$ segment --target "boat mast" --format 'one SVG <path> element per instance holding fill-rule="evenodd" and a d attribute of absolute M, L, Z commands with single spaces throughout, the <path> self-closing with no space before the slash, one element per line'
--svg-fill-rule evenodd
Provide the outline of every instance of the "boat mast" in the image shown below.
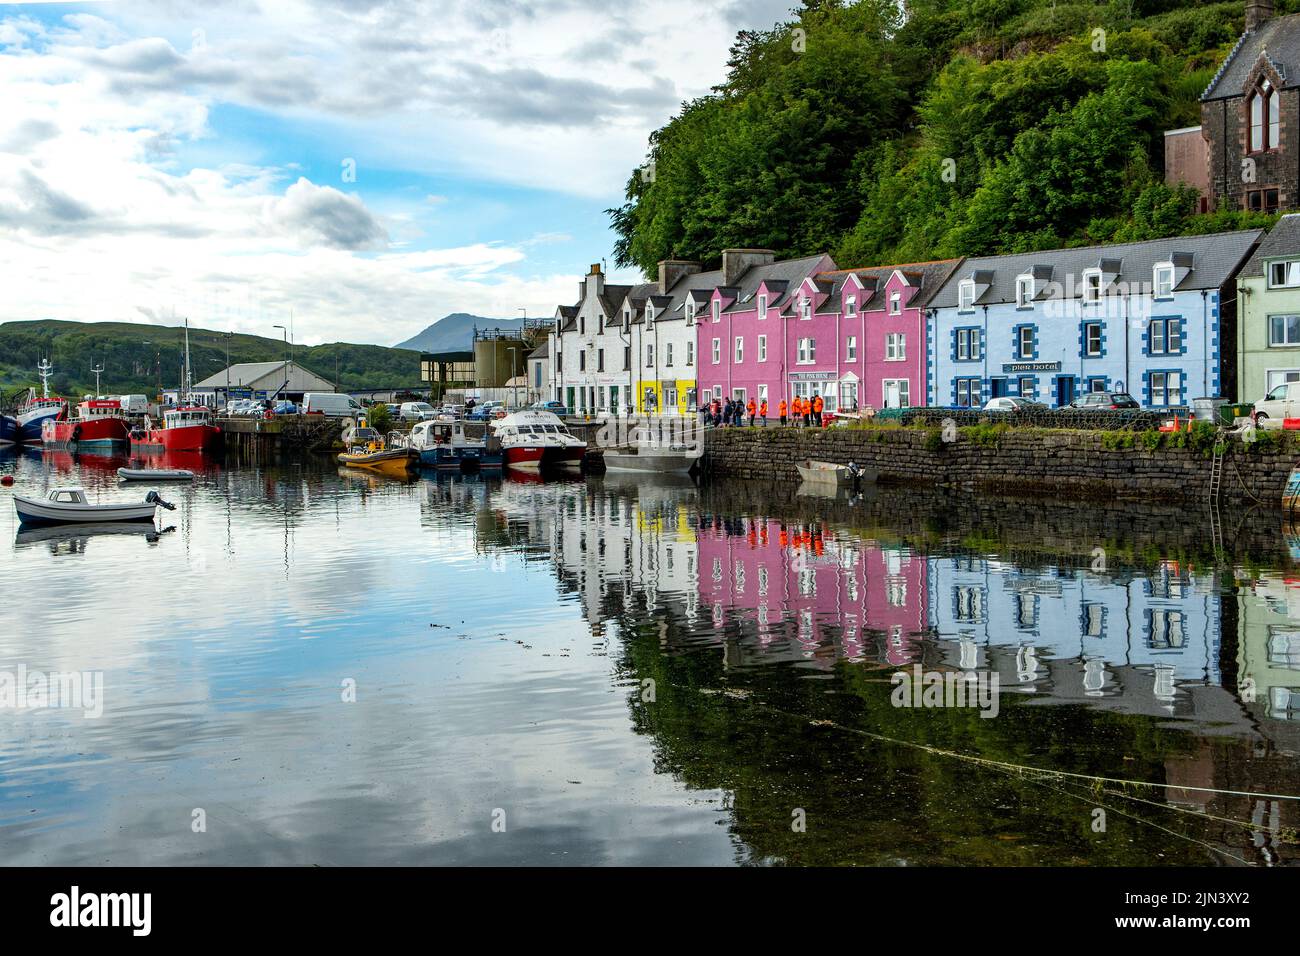
<path fill-rule="evenodd" d="M 186 317 L 184 322 L 185 330 L 185 369 L 183 386 L 184 390 L 182 401 L 188 405 L 191 401 L 190 397 L 192 382 L 192 377 L 190 359 L 190 351 L 188 333 L 188 317 Z"/>
<path fill-rule="evenodd" d="M 38 370 L 42 383 L 43 398 L 48 399 L 49 395 L 48 381 L 53 369 L 52 364 L 46 359 L 42 359 L 38 365 Z"/>

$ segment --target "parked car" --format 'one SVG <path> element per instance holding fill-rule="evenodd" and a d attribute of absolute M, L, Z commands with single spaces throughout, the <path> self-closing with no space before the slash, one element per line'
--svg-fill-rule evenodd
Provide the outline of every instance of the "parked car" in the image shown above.
<path fill-rule="evenodd" d="M 1128 393 L 1120 392 L 1097 391 L 1086 393 L 1069 404 L 1068 408 L 1086 410 L 1136 410 L 1141 408 L 1140 404 Z"/>
<path fill-rule="evenodd" d="M 982 409 L 986 412 L 1022 412 L 1048 409 L 1044 403 L 1018 396 L 998 396 L 990 399 Z"/>
<path fill-rule="evenodd" d="M 1261 400 L 1254 403 L 1254 416 L 1257 423 L 1273 419 L 1279 423 L 1288 418 L 1300 417 L 1300 382 L 1289 382 L 1277 385 Z"/>
<path fill-rule="evenodd" d="M 385 403 L 385 406 L 388 410 L 390 417 L 395 420 L 400 418 L 401 405 L 398 403 Z"/>
<path fill-rule="evenodd" d="M 410 423 L 428 420 L 435 418 L 437 414 L 428 402 L 408 402 L 401 405 L 397 416 L 404 422 Z"/>
<path fill-rule="evenodd" d="M 290 400 L 278 400 L 272 407 L 272 412 L 276 415 L 292 415 L 298 413 L 298 406 Z"/>
<path fill-rule="evenodd" d="M 569 412 L 568 408 L 563 404 L 557 401 L 545 401 L 543 402 L 538 402 L 531 406 L 535 410 L 547 411 L 561 418 L 568 416 Z"/>

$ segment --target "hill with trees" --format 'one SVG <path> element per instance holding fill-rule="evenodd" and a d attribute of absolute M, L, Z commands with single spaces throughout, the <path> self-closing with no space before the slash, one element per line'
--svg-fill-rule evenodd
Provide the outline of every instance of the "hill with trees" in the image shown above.
<path fill-rule="evenodd" d="M 1276 217 L 1233 211 L 1197 215 L 1195 191 L 1163 183 L 1163 132 L 1200 123 L 1199 97 L 1243 29 L 1244 1 L 1114 0 L 1093 3 L 1038 0 L 808 0 L 795 18 L 768 31 L 742 32 L 731 49 L 726 80 L 651 135 L 647 164 L 630 175 L 625 205 L 608 211 L 617 236 L 615 261 L 653 273 L 659 259 L 680 258 L 716 262 L 725 247 L 765 247 L 791 257 L 829 251 L 843 267 L 1167 237 L 1272 224 Z M 1278 16 L 1300 9 L 1300 0 L 1279 0 Z"/>
<path fill-rule="evenodd" d="M 173 389 L 181 383 L 184 354 L 184 328 L 119 322 L 89 323 L 48 320 L 0 323 L 0 389 L 7 390 L 38 383 L 37 364 L 47 358 L 55 367 L 50 386 L 61 394 L 76 395 L 95 391 L 94 366 L 103 366 L 100 389 L 106 393 L 156 393 L 160 384 Z M 293 346 L 293 360 L 344 389 L 377 388 L 419 384 L 419 353 L 407 350 L 360 344 L 333 343 L 314 346 Z M 226 333 L 190 327 L 189 335 L 193 378 L 196 382 L 225 368 L 228 343 L 230 363 L 276 361 L 287 357 L 283 340 L 236 333 L 227 342 Z"/>

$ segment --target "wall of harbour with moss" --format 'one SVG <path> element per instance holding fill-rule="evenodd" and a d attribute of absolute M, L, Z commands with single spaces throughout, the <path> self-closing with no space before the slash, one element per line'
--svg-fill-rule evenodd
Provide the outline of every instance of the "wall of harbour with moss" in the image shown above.
<path fill-rule="evenodd" d="M 1216 446 L 1224 453 L 1219 499 L 1224 503 L 1246 505 L 1261 503 L 1278 509 L 1290 469 L 1300 462 L 1300 443 L 1292 432 L 1258 430 L 1244 439 L 1199 422 L 1191 431 L 1078 430 L 983 424 L 962 427 L 877 425 L 816 429 L 769 427 L 717 428 L 706 431 L 704 469 L 709 476 L 800 481 L 794 463 L 803 459 L 856 464 L 877 471 L 882 484 L 918 483 L 958 489 L 1024 492 L 1141 501 L 1207 502 Z"/>

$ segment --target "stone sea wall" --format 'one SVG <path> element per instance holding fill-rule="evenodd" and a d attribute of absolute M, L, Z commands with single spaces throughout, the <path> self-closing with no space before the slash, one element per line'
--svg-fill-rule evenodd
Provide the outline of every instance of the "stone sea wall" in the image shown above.
<path fill-rule="evenodd" d="M 911 428 L 816 429 L 757 427 L 711 429 L 706 433 L 704 467 L 714 477 L 761 478 L 799 483 L 795 462 L 804 459 L 856 464 L 878 470 L 881 483 L 921 483 L 950 488 L 1046 493 L 1076 497 L 1206 502 L 1212 469 L 1212 447 L 1150 447 L 1141 434 L 1107 438 L 1105 432 L 1012 428 L 1000 433 L 977 429 L 958 429 L 944 436 L 939 429 Z M 1228 439 L 1221 484 L 1221 501 L 1246 505 L 1262 502 L 1278 509 L 1290 469 L 1300 461 L 1300 449 L 1287 437 L 1245 445 L 1236 439 Z"/>

